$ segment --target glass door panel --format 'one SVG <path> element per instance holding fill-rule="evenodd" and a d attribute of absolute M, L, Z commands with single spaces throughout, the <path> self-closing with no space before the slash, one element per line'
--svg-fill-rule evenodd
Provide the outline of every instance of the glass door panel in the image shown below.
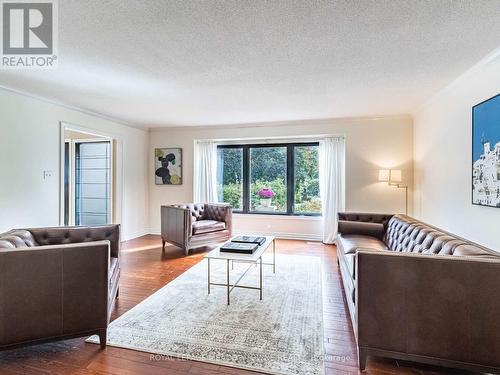
<path fill-rule="evenodd" d="M 111 223 L 111 146 L 109 141 L 101 142 L 86 142 L 76 143 L 75 148 L 75 225 L 96 225 Z"/>

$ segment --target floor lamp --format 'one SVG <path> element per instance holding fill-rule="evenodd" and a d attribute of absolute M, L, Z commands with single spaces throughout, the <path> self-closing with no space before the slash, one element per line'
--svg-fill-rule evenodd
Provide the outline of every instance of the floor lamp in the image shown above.
<path fill-rule="evenodd" d="M 402 170 L 379 170 L 379 181 L 383 182 L 387 182 L 389 186 L 393 186 L 405 190 L 405 215 L 408 215 L 408 186 L 401 184 L 402 180 Z"/>

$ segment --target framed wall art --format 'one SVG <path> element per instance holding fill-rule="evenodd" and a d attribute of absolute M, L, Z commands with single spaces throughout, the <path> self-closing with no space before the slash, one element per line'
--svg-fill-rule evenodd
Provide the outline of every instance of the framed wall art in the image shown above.
<path fill-rule="evenodd" d="M 183 176 L 182 173 L 182 148 L 155 148 L 155 183 L 158 185 L 182 185 Z"/>
<path fill-rule="evenodd" d="M 474 106 L 472 110 L 472 198 L 472 204 L 494 207 L 500 207 L 500 93 L 498 95 Z"/>

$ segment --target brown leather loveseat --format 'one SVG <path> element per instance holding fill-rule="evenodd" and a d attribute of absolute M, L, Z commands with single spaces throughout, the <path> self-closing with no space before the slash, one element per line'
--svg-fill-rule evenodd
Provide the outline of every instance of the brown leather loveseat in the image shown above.
<path fill-rule="evenodd" d="M 95 227 L 65 227 L 22 229 L 13 230 L 0 235 L 0 351 L 20 346 L 96 334 L 100 337 L 101 348 L 106 347 L 106 332 L 113 301 L 118 293 L 120 245 L 120 225 L 107 225 Z"/>
<path fill-rule="evenodd" d="M 193 203 L 188 204 L 161 206 L 161 233 L 164 250 L 166 242 L 173 244 L 183 249 L 187 256 L 190 249 L 226 241 L 231 238 L 232 232 L 232 210 L 231 206 L 223 204 Z"/>
<path fill-rule="evenodd" d="M 407 216 L 357 213 L 339 213 L 337 255 L 348 305 L 357 341 L 360 369 L 364 371 L 367 355 L 380 356 L 476 371 L 500 373 L 500 254 L 491 250 Z"/>

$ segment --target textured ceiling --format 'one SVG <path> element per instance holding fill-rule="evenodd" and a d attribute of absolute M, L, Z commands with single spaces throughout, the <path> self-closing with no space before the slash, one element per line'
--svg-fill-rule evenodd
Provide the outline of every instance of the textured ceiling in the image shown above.
<path fill-rule="evenodd" d="M 340 117 L 389 115 L 409 113 L 433 94 L 500 45 L 500 0 L 464 0 L 411 0 L 289 1 L 273 0 L 233 1 L 151 0 L 147 1 L 101 0 L 59 0 L 59 66 L 57 70 L 0 71 L 0 85 L 22 91 L 145 127 L 226 124 Z"/>

